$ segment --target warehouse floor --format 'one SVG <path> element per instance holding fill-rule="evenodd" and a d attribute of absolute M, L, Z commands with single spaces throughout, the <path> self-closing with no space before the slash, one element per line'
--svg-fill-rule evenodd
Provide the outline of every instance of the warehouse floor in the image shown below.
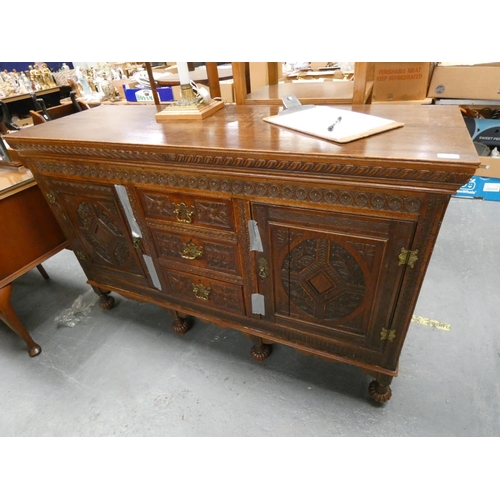
<path fill-rule="evenodd" d="M 239 332 L 221 329 L 196 320 L 194 327 L 183 337 L 171 332 L 172 314 L 150 304 L 140 304 L 116 295 L 116 307 L 105 312 L 96 305 L 75 326 L 64 326 L 58 318 L 82 295 L 84 300 L 94 296 L 73 253 L 66 249 L 43 264 L 51 279 L 46 282 L 35 268 L 16 281 L 11 302 L 34 339 L 43 347 L 37 358 L 29 358 L 23 341 L 0 322 L 0 436 L 428 436 L 500 436 L 500 304 L 498 300 L 500 232 L 497 225 L 500 218 L 500 203 L 452 198 L 414 315 L 451 325 L 449 330 L 412 322 L 400 360 L 400 374 L 392 383 L 393 398 L 383 406 L 370 400 L 367 389 L 371 378 L 359 369 L 306 356 L 286 346 L 275 345 L 271 356 L 262 365 L 250 357 L 251 342 Z"/>

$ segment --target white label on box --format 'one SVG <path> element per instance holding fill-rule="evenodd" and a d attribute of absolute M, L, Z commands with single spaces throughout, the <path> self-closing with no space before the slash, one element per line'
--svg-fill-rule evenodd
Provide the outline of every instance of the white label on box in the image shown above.
<path fill-rule="evenodd" d="M 483 190 L 486 192 L 500 192 L 500 183 L 485 183 L 483 187 Z"/>
<path fill-rule="evenodd" d="M 438 158 L 447 159 L 459 159 L 460 157 L 460 155 L 459 154 L 443 153 L 438 153 L 437 156 Z"/>
<path fill-rule="evenodd" d="M 153 101 L 153 94 L 151 89 L 144 89 L 136 92 L 135 96 L 137 101 Z"/>

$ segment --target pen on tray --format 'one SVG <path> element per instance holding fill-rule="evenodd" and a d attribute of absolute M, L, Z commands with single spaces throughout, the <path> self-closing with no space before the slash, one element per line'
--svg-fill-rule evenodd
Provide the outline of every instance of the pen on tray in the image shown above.
<path fill-rule="evenodd" d="M 341 122 L 342 118 L 340 115 L 335 122 L 333 124 L 329 126 L 327 130 L 331 132 L 332 131 L 334 130 L 335 126 Z"/>

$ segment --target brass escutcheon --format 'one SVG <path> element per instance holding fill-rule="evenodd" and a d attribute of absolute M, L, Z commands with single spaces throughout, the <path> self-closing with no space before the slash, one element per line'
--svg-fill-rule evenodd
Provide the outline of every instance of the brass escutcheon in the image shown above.
<path fill-rule="evenodd" d="M 260 258 L 258 262 L 259 264 L 259 268 L 258 266 L 259 272 L 259 276 L 262 278 L 266 278 L 269 274 L 269 269 L 267 260 L 264 258 Z"/>
<path fill-rule="evenodd" d="M 193 218 L 195 211 L 194 206 L 188 207 L 183 201 L 179 204 L 174 204 L 175 208 L 174 213 L 176 216 L 177 221 L 185 223 L 193 223 Z"/>
<path fill-rule="evenodd" d="M 208 300 L 212 289 L 204 287 L 202 284 L 198 284 L 192 283 L 194 293 L 196 298 L 203 300 Z"/>
<path fill-rule="evenodd" d="M 203 247 L 198 247 L 190 240 L 188 243 L 184 244 L 184 247 L 182 252 L 181 253 L 181 257 L 184 259 L 193 260 L 202 256 L 203 254 Z"/>
<path fill-rule="evenodd" d="M 142 244 L 142 239 L 137 237 L 133 237 L 133 245 L 134 247 L 142 252 L 144 252 L 143 243 Z"/>

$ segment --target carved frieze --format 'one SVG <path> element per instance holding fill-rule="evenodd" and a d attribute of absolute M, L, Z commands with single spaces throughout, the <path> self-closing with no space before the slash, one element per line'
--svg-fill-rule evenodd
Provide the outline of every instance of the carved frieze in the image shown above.
<path fill-rule="evenodd" d="M 162 187 L 177 188 L 188 187 L 193 190 L 206 191 L 242 196 L 312 202 L 325 206 L 344 206 L 383 211 L 416 214 L 420 211 L 422 204 L 421 198 L 416 196 L 406 196 L 380 192 L 363 191 L 329 187 L 322 188 L 307 186 L 300 182 L 294 183 L 288 181 L 269 183 L 248 180 L 244 181 L 230 178 L 222 179 L 205 175 L 199 175 L 166 174 L 161 171 L 152 171 L 147 175 L 133 167 L 107 168 L 100 166 L 91 166 L 76 164 L 68 165 L 60 162 L 36 161 L 35 165 L 37 170 L 43 173 L 54 173 L 83 176 L 96 180 L 102 179 L 111 182 L 131 182 Z M 162 201 L 161 195 L 148 195 L 151 209 L 160 210 L 166 215 L 172 207 L 170 207 L 168 197 Z M 216 215 L 219 219 L 225 215 L 222 211 Z"/>
<path fill-rule="evenodd" d="M 188 164 L 208 167 L 228 169 L 244 169 L 266 171 L 284 171 L 296 173 L 325 173 L 348 177 L 358 177 L 405 180 L 412 180 L 428 182 L 448 183 L 462 185 L 470 178 L 469 174 L 421 168 L 406 168 L 402 166 L 364 165 L 342 164 L 327 162 L 291 159 L 282 160 L 257 158 L 251 158 L 227 155 L 223 156 L 217 156 L 198 154 L 164 153 L 149 151 L 71 146 L 59 146 L 48 144 L 16 144 L 16 149 L 25 153 L 31 153 L 58 154 L 72 157 L 139 162 L 162 163 L 166 168 L 181 164 Z M 136 174 L 135 178 L 130 178 L 130 170 L 122 171 L 124 175 L 123 180 L 129 179 L 138 182 L 154 182 L 150 172 L 138 172 L 135 168 Z M 78 166 L 74 164 L 66 164 L 62 173 L 73 175 L 77 174 Z M 106 176 L 108 171 L 115 170 L 110 168 L 103 168 L 92 172 L 94 179 L 96 174 L 100 176 Z"/>

